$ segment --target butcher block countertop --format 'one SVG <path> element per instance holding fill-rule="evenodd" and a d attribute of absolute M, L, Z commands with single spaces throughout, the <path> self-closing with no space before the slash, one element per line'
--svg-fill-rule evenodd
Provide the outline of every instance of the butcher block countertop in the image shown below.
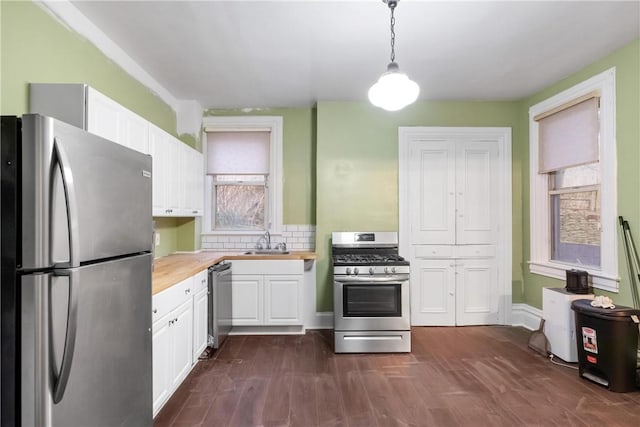
<path fill-rule="evenodd" d="M 223 260 L 294 260 L 298 259 L 307 260 L 316 258 L 315 252 L 305 251 L 292 251 L 288 254 L 248 255 L 237 252 L 222 252 L 203 251 L 195 253 L 186 253 L 174 254 L 159 258 L 154 260 L 154 270 L 152 276 L 152 292 L 154 295 L 211 266 Z"/>

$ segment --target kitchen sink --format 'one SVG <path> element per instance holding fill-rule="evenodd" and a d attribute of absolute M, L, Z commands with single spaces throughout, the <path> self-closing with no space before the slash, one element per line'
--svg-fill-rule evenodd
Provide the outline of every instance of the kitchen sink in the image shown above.
<path fill-rule="evenodd" d="M 286 255 L 290 253 L 290 252 L 286 250 L 274 249 L 255 249 L 242 253 L 245 255 Z"/>

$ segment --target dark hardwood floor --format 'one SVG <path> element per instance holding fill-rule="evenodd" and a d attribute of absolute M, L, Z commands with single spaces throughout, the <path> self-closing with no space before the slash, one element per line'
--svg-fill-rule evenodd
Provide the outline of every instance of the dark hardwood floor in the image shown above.
<path fill-rule="evenodd" d="M 185 381 L 155 419 L 155 426 L 494 426 L 640 426 L 640 392 L 616 393 L 578 377 L 577 371 L 552 364 L 549 360 L 527 348 L 530 331 L 515 327 L 490 326 L 486 327 L 413 327 L 412 332 L 412 354 L 333 354 L 332 331 L 309 331 L 303 336 L 232 336 L 212 359 L 198 363 Z"/>

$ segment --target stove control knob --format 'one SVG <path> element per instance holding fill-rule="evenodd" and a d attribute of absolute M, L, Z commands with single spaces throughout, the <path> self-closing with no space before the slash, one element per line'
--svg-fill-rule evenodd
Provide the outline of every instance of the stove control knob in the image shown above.
<path fill-rule="evenodd" d="M 346 269 L 346 274 L 349 275 L 351 274 L 351 269 L 352 268 L 348 267 Z"/>
<path fill-rule="evenodd" d="M 393 267 L 391 268 L 391 272 L 395 274 L 396 273 L 396 269 L 397 268 Z"/>
<path fill-rule="evenodd" d="M 372 275 L 374 274 L 374 269 L 375 268 L 371 267 L 369 269 L 369 274 Z"/>
<path fill-rule="evenodd" d="M 387 274 L 389 273 L 389 268 L 387 267 L 384 268 L 384 273 Z"/>
<path fill-rule="evenodd" d="M 358 275 L 359 274 L 359 270 L 356 266 L 356 268 L 354 268 L 354 275 Z"/>

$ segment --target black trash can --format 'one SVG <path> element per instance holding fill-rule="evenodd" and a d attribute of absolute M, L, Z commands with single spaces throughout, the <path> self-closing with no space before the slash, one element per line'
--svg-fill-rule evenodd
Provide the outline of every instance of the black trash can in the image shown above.
<path fill-rule="evenodd" d="M 614 309 L 607 309 L 592 307 L 589 300 L 574 300 L 571 305 L 575 313 L 576 337 L 578 356 L 579 372 L 580 376 L 602 385 L 615 392 L 627 392 L 634 391 L 639 386 L 638 379 L 638 352 L 639 328 L 632 318 L 633 315 L 640 317 L 640 311 L 632 308 L 619 306 Z"/>

